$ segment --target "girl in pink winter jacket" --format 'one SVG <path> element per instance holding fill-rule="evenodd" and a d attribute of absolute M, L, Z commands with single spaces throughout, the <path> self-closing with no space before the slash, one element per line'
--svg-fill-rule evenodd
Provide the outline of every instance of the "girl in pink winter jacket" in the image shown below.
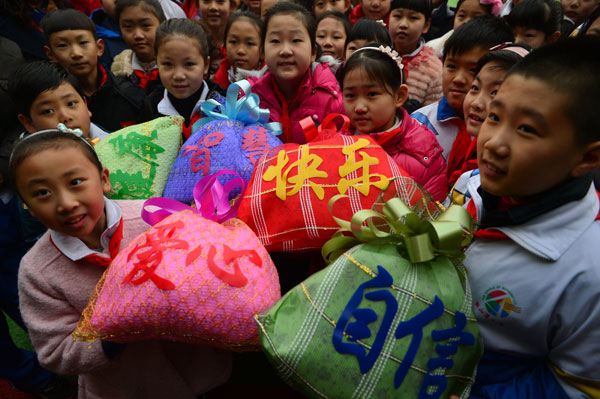
<path fill-rule="evenodd" d="M 310 115 L 318 125 L 330 113 L 343 113 L 343 105 L 339 86 L 328 65 L 314 62 L 317 54 L 316 31 L 316 24 L 313 16 L 300 5 L 287 2 L 282 2 L 274 5 L 266 14 L 263 35 L 263 49 L 268 70 L 262 77 L 248 79 L 252 86 L 252 92 L 259 96 L 261 108 L 269 108 L 271 121 L 281 123 L 283 128 L 282 141 L 304 144 L 306 140 L 299 121 Z"/>
<path fill-rule="evenodd" d="M 377 141 L 396 162 L 403 169 L 418 183 L 425 187 L 431 194 L 435 200 L 443 200 L 448 190 L 446 176 L 446 163 L 442 156 L 442 150 L 432 132 L 411 118 L 402 107 L 408 96 L 407 86 L 403 82 L 402 71 L 403 67 L 401 59 L 391 48 L 373 44 L 359 49 L 348 59 L 342 72 L 341 79 L 345 112 L 357 134 L 368 134 Z"/>

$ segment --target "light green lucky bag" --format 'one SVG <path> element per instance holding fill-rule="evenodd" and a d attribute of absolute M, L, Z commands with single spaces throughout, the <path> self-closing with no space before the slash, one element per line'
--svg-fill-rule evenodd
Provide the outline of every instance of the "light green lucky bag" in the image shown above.
<path fill-rule="evenodd" d="M 452 394 L 464 398 L 468 397 L 483 346 L 473 312 L 471 294 L 460 249 L 469 241 L 472 220 L 463 208 L 453 207 L 440 215 L 427 212 L 423 220 L 396 197 L 383 206 L 383 214 L 372 210 L 357 212 L 351 222 L 337 221 L 364 243 L 345 252 L 330 265 L 287 293 L 268 313 L 256 316 L 264 352 L 284 380 L 295 389 L 312 398 L 415 398 L 424 399 L 447 398 Z M 335 252 L 335 248 L 353 240 L 346 235 L 337 234 L 324 248 L 324 252 Z M 389 227 L 387 233 L 372 223 L 373 218 L 383 219 Z M 420 210 L 431 209 L 431 203 Z M 337 198 L 332 198 L 330 210 Z"/>

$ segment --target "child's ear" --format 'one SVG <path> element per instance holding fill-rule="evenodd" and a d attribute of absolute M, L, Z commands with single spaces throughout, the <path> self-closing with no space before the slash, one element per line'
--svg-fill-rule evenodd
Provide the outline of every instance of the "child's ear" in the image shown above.
<path fill-rule="evenodd" d="M 398 90 L 395 97 L 395 105 L 398 110 L 407 100 L 408 98 L 408 87 L 406 84 L 402 84 Z"/>
<path fill-rule="evenodd" d="M 21 113 L 17 115 L 19 122 L 24 126 L 28 133 L 33 133 L 37 131 L 38 130 L 35 126 L 33 122 L 29 117 Z"/>
<path fill-rule="evenodd" d="M 104 52 L 105 46 L 103 39 L 97 39 L 96 42 L 98 51 L 97 56 L 100 57 L 102 56 Z"/>
<path fill-rule="evenodd" d="M 315 62 L 317 53 L 318 53 L 318 46 L 315 42 L 315 46 L 314 44 L 311 55 L 311 63 Z"/>
<path fill-rule="evenodd" d="M 570 175 L 573 177 L 577 177 L 582 176 L 591 171 L 599 167 L 600 167 L 600 141 L 595 141 L 585 146 L 583 152 L 581 159 L 577 165 L 571 170 Z"/>
<path fill-rule="evenodd" d="M 43 48 L 46 55 L 49 59 L 51 61 L 55 63 L 59 63 L 58 62 L 54 56 L 54 55 L 50 46 L 44 45 Z"/>
<path fill-rule="evenodd" d="M 109 171 L 105 166 L 102 170 L 101 176 L 102 186 L 103 192 L 106 193 L 110 192 L 111 188 L 111 185 L 109 177 Z"/>
<path fill-rule="evenodd" d="M 81 97 L 83 101 L 86 106 L 87 108 L 88 106 L 88 112 L 90 119 L 92 115 L 92 114 L 90 110 L 89 109 L 87 102 L 87 100 L 85 96 L 81 96 Z"/>
<path fill-rule="evenodd" d="M 556 31 L 548 37 L 546 41 L 546 44 L 554 43 L 555 42 L 560 38 L 561 33 L 560 31 Z"/>
<path fill-rule="evenodd" d="M 210 66 L 210 55 L 206 60 L 205 62 L 203 75 L 203 79 L 206 79 L 208 75 L 208 73 Z"/>
<path fill-rule="evenodd" d="M 426 34 L 431 26 L 431 18 L 429 18 L 425 23 L 422 32 L 422 34 Z"/>

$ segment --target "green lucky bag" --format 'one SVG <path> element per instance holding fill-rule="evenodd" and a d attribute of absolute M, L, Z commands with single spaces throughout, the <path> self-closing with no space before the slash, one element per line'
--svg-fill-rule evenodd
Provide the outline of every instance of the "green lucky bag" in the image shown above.
<path fill-rule="evenodd" d="M 460 248 L 468 243 L 473 220 L 461 207 L 453 207 L 443 214 L 431 214 L 423 220 L 395 197 L 383 206 L 383 213 L 372 210 L 359 211 L 350 222 L 337 220 L 344 228 L 344 232 L 352 231 L 356 239 L 340 233 L 324 246 L 324 252 L 335 253 L 340 243 L 347 246 L 357 239 L 366 243 L 355 246 L 341 255 L 333 263 L 290 291 L 267 313 L 256 316 L 264 352 L 284 380 L 296 389 L 311 398 L 415 398 L 424 399 L 447 398 L 452 394 L 464 398 L 468 397 L 483 346 L 472 308 L 472 299 Z M 388 228 L 386 232 L 372 222 L 376 218 L 383 219 Z M 339 197 L 330 200 L 330 210 Z"/>

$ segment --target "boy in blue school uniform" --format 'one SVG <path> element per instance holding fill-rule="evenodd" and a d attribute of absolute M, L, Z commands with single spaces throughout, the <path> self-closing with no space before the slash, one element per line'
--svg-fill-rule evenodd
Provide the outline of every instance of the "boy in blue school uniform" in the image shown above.
<path fill-rule="evenodd" d="M 473 243 L 467 250 L 465 264 L 468 269 L 476 313 L 486 351 L 479 366 L 471 398 L 600 398 L 600 213 L 599 195 L 589 173 L 600 165 L 600 74 L 600 41 L 590 36 L 557 42 L 534 51 L 511 69 L 490 105 L 488 116 L 481 128 L 478 138 L 478 170 L 467 172 L 460 177 L 450 198 L 466 195 L 466 206 L 479 224 Z"/>

